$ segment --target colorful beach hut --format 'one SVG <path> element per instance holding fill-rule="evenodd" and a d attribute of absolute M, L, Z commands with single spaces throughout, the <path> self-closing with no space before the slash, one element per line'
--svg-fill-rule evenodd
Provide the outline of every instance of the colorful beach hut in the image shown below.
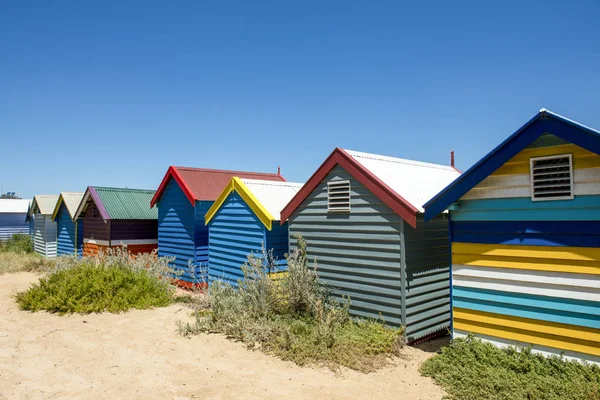
<path fill-rule="evenodd" d="M 264 173 L 220 170 L 170 166 L 150 204 L 158 208 L 158 241 L 159 255 L 175 257 L 174 267 L 185 271 L 181 277 L 180 284 L 184 286 L 190 286 L 199 273 L 199 266 L 208 264 L 208 228 L 205 224 L 205 215 L 231 179 L 236 176 L 242 178 L 276 181 L 286 181 L 279 173 Z M 197 269 L 189 272 L 189 262 Z"/>
<path fill-rule="evenodd" d="M 336 148 L 283 210 L 280 219 L 289 223 L 290 248 L 296 248 L 295 234 L 301 234 L 307 242 L 307 254 L 311 260 L 316 257 L 320 277 L 324 283 L 334 288 L 337 296 L 348 296 L 351 301 L 351 313 L 358 317 L 383 318 L 389 325 L 405 325 L 407 341 L 411 342 L 445 331 L 450 322 L 449 277 L 448 261 L 450 256 L 448 219 L 442 214 L 431 224 L 424 225 L 422 204 L 460 175 L 459 171 L 452 166 L 439 165 Z"/>
<path fill-rule="evenodd" d="M 0 199 L 0 241 L 9 240 L 14 234 L 29 234 L 29 225 L 27 221 L 27 216 L 31 200 L 19 199 Z"/>
<path fill-rule="evenodd" d="M 281 210 L 302 187 L 302 183 L 247 179 L 233 177 L 204 217 L 209 231 L 209 275 L 211 280 L 218 279 L 234 282 L 243 277 L 241 267 L 247 260 L 247 256 L 252 253 L 259 257 L 263 255 L 262 249 L 272 254 L 273 264 L 267 265 L 268 260 L 264 260 L 269 272 L 279 272 L 285 270 L 286 262 L 284 255 L 288 252 L 288 227 L 287 222 L 280 223 L 279 219 Z"/>
<path fill-rule="evenodd" d="M 543 109 L 530 120 L 425 205 L 425 220 L 433 219 L 446 209 L 450 209 L 452 245 L 452 331 L 455 338 L 472 333 L 499 346 L 533 346 L 534 351 L 599 362 L 600 356 L 600 132 Z"/>
<path fill-rule="evenodd" d="M 57 224 L 52 219 L 52 215 L 58 199 L 58 195 L 35 195 L 28 213 L 28 219 L 33 222 L 33 227 L 32 234 L 34 250 L 38 253 L 46 257 L 51 258 L 56 257 L 57 253 Z"/>
<path fill-rule="evenodd" d="M 134 254 L 150 252 L 157 247 L 157 219 L 158 213 L 156 207 L 150 208 L 149 203 L 156 191 L 124 188 L 98 187 L 88 187 L 73 219 L 83 219 L 83 255 L 94 255 L 101 249 L 113 247 L 125 246 L 130 253 Z"/>
<path fill-rule="evenodd" d="M 82 255 L 83 243 L 83 223 L 82 219 L 75 219 L 75 214 L 85 193 L 75 192 L 62 192 L 59 196 L 52 216 L 52 220 L 57 223 L 57 255 Z"/>

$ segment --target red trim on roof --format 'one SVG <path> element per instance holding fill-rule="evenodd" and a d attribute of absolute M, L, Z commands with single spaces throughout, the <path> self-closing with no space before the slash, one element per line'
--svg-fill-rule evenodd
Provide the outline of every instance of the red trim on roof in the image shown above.
<path fill-rule="evenodd" d="M 324 162 L 310 178 L 302 188 L 285 207 L 281 212 L 280 222 L 283 224 L 317 186 L 336 165 L 340 165 L 343 168 L 387 205 L 410 225 L 416 229 L 416 214 L 420 211 L 392 189 L 342 149 L 336 148 Z"/>
<path fill-rule="evenodd" d="M 215 200 L 232 177 L 278 181 L 286 181 L 280 174 L 274 173 L 267 173 L 236 171 L 170 166 L 150 203 L 151 208 L 157 203 L 170 180 L 172 177 L 176 181 L 190 202 L 194 205 L 196 200 Z M 186 183 L 185 175 L 188 180 Z"/>
<path fill-rule="evenodd" d="M 171 178 L 175 179 L 178 184 L 190 202 L 194 205 L 195 201 L 194 195 L 190 189 L 186 184 L 179 173 L 176 166 L 170 166 L 169 168 L 151 201 L 150 207 L 154 207 L 156 203 L 159 199 Z"/>

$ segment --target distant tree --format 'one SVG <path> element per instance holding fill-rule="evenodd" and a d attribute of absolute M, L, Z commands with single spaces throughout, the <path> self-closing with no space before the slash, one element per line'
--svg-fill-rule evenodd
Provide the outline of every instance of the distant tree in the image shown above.
<path fill-rule="evenodd" d="M 1 195 L 0 194 L 0 199 L 22 199 L 22 198 L 18 196 L 13 192 L 8 192 Z"/>

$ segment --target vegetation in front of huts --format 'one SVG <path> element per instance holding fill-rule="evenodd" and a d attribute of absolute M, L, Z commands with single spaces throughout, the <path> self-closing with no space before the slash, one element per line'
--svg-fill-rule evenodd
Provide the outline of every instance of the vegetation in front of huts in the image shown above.
<path fill-rule="evenodd" d="M 53 266 L 53 262 L 33 252 L 33 247 L 31 237 L 25 234 L 16 234 L 5 241 L 0 242 L 0 274 L 20 272 L 41 272 L 46 271 Z"/>
<path fill-rule="evenodd" d="M 593 365 L 585 365 L 575 361 L 569 361 L 558 356 L 548 358 L 532 352 L 530 348 L 519 349 L 511 347 L 502 349 L 473 337 L 454 339 L 450 345 L 442 349 L 442 353 L 426 361 L 421 368 L 421 374 L 432 377 L 437 384 L 441 385 L 448 394 L 448 399 L 473 400 L 520 400 L 600 400 L 600 367 Z"/>
<path fill-rule="evenodd" d="M 385 364 L 389 356 L 398 354 L 402 346 L 403 330 L 388 327 L 380 321 L 368 320 L 355 320 L 350 317 L 347 302 L 343 304 L 333 299 L 330 292 L 319 283 L 315 259 L 312 267 L 308 265 L 306 257 L 306 242 L 298 236 L 298 249 L 287 257 L 288 271 L 276 279 L 270 278 L 264 261 L 270 256 L 264 253 L 260 256 L 250 255 L 242 270 L 245 278 L 238 281 L 237 286 L 221 281 L 213 281 L 207 295 L 198 297 L 202 304 L 195 309 L 195 321 L 191 323 L 180 323 L 179 330 L 184 336 L 202 333 L 222 333 L 232 339 L 242 341 L 250 348 L 255 348 L 301 365 L 320 364 L 336 368 L 340 365 L 364 372 L 373 371 Z"/>
<path fill-rule="evenodd" d="M 61 314 L 71 313 L 122 312 L 132 309 L 147 309 L 155 307 L 167 306 L 173 302 L 175 289 L 170 283 L 174 271 L 169 266 L 170 259 L 165 257 L 157 257 L 156 252 L 132 256 L 125 250 L 118 248 L 102 252 L 96 256 L 78 258 L 74 256 L 64 256 L 57 259 L 53 270 L 25 291 L 17 293 L 16 300 L 22 310 L 35 311 L 43 310 Z"/>

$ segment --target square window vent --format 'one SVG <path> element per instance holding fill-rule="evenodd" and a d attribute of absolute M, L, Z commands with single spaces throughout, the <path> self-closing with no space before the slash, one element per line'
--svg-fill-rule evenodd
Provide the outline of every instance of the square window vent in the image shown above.
<path fill-rule="evenodd" d="M 346 180 L 347 181 L 336 181 L 328 182 L 328 211 L 337 212 L 350 212 L 350 181 Z"/>
<path fill-rule="evenodd" d="M 532 200 L 537 201 L 567 199 L 573 199 L 573 179 L 572 158 L 572 154 L 534 158 L 530 158 L 531 192 L 531 196 Z"/>

